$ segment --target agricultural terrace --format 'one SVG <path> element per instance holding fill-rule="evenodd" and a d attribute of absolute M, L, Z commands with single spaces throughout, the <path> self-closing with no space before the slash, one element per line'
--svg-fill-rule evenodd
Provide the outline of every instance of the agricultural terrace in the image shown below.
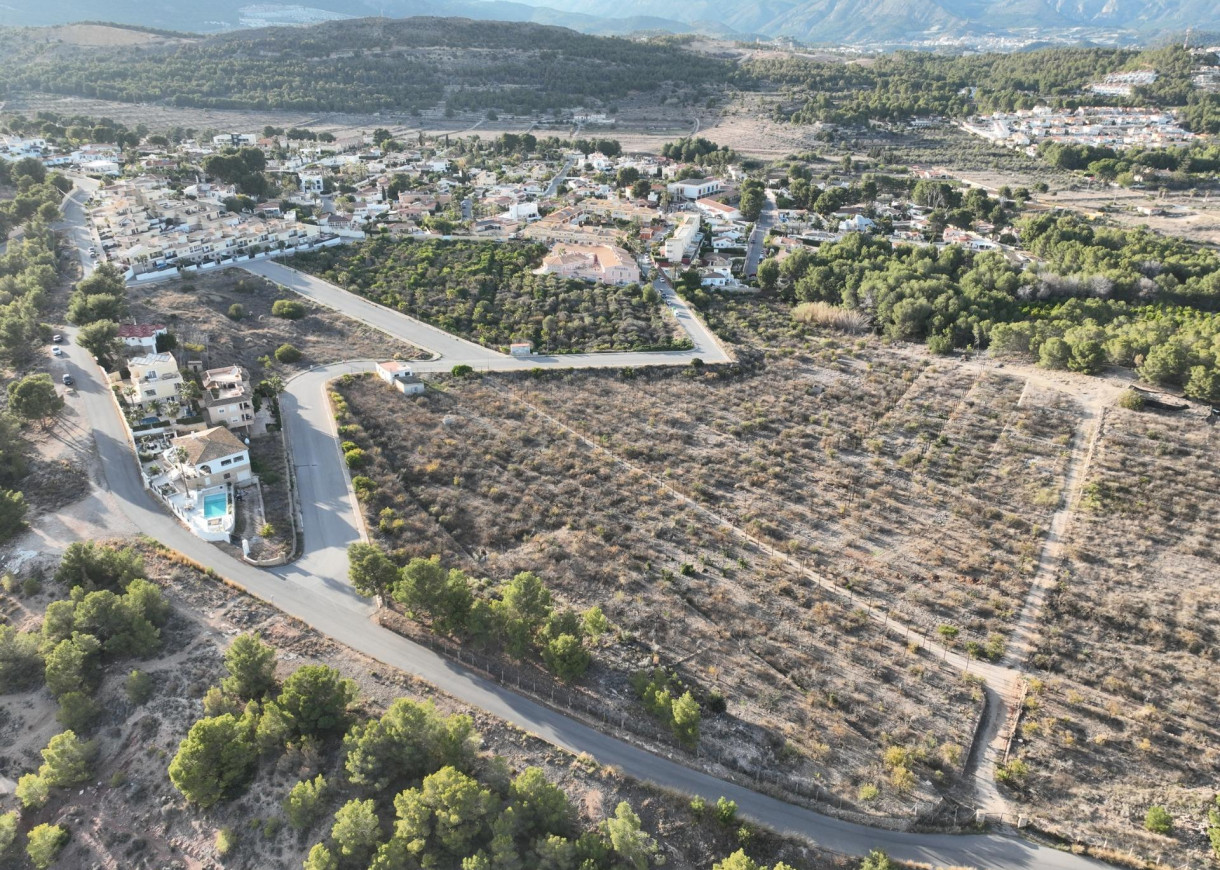
<path fill-rule="evenodd" d="M 547 251 L 544 245 L 489 242 L 381 239 L 299 255 L 288 262 L 362 296 L 481 344 L 506 352 L 513 341 L 529 341 L 536 350 L 548 353 L 688 349 L 691 344 L 652 286 L 593 284 L 535 273 Z"/>
<path fill-rule="evenodd" d="M 1046 672 L 1044 685 L 1030 697 L 1022 722 L 1022 759 L 1030 769 L 1019 799 L 1059 820 L 1086 820 L 1095 835 L 1117 843 L 1140 828 L 1150 805 L 1165 805 L 1174 817 L 1174 842 L 1147 833 L 1134 846 L 1140 853 L 1208 849 L 1200 833 L 1216 790 L 1216 771 L 1220 764 L 1220 680 L 1215 661 L 1220 611 L 1217 582 L 1220 530 L 1216 525 L 1215 495 L 1220 489 L 1220 429 L 1190 412 L 1172 414 L 1114 409 L 1107 410 L 1067 538 L 1067 557 L 1059 572 L 1061 581 L 1044 614 L 1045 637 L 1033 663 Z"/>
<path fill-rule="evenodd" d="M 975 682 L 887 639 L 866 613 L 885 604 L 907 608 L 929 634 L 948 624 L 983 647 L 1019 605 L 1062 471 L 1062 436 L 1071 430 L 1071 409 L 1038 410 L 1021 402 L 1023 384 L 1015 378 L 908 359 L 884 348 L 835 346 L 831 360 L 802 355 L 726 371 L 571 373 L 551 378 L 501 376 L 444 382 L 445 391 L 393 404 L 376 381 L 351 379 L 338 387 L 357 426 L 343 432 L 374 458 L 363 474 L 379 484 L 362 502 L 374 534 L 400 559 L 439 553 L 444 561 L 496 581 L 533 569 L 570 607 L 602 606 L 621 632 L 614 647 L 598 650 L 584 685 L 629 722 L 642 716 L 628 677 L 655 664 L 674 668 L 705 706 L 700 754 L 744 772 L 761 767 L 788 775 L 788 788 L 824 787 L 823 797 L 862 811 L 889 814 L 917 812 L 960 774 L 982 698 Z M 857 589 L 854 602 L 825 591 L 811 576 L 770 554 L 771 541 Z M 739 530 L 711 519 L 701 506 L 706 503 Z M 714 715 L 716 692 L 727 700 L 727 715 Z"/>

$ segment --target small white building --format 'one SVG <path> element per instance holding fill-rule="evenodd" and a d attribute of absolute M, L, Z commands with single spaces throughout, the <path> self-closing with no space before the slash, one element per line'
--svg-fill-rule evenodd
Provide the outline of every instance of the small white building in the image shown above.
<path fill-rule="evenodd" d="M 515 203 L 509 207 L 506 217 L 511 220 L 520 221 L 538 220 L 540 217 L 537 202 L 521 202 Z"/>
<path fill-rule="evenodd" d="M 696 207 L 710 218 L 726 221 L 736 221 L 741 219 L 741 214 L 739 208 L 708 198 L 704 198 L 697 200 Z"/>
<path fill-rule="evenodd" d="M 528 342 L 515 342 L 510 345 L 510 356 L 520 358 L 532 356 L 532 344 Z"/>
<path fill-rule="evenodd" d="M 299 180 L 300 188 L 303 193 L 320 194 L 324 192 L 324 175 L 321 173 L 311 173 L 303 172 L 299 174 Z"/>
<path fill-rule="evenodd" d="M 671 196 L 679 196 L 688 200 L 695 201 L 702 199 L 723 190 L 723 183 L 718 179 L 690 179 L 667 184 L 667 189 Z"/>
<path fill-rule="evenodd" d="M 413 372 L 412 368 L 404 362 L 393 360 L 380 362 L 375 365 L 375 370 L 378 377 L 405 395 L 413 395 L 425 392 L 425 386 Z"/>

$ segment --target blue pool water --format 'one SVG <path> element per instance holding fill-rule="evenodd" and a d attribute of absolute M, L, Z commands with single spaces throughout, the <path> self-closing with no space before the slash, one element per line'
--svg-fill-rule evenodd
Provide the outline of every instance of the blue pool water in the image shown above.
<path fill-rule="evenodd" d="M 228 499 L 226 493 L 218 493 L 205 496 L 203 500 L 204 516 L 207 519 L 217 518 L 225 516 L 227 512 L 227 503 Z"/>

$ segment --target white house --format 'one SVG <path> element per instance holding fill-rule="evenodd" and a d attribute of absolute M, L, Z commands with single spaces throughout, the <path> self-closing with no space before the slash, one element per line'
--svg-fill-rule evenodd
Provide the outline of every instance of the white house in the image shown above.
<path fill-rule="evenodd" d="M 862 215 L 855 215 L 839 222 L 838 229 L 840 233 L 857 232 L 871 232 L 876 225 L 874 221 Z"/>
<path fill-rule="evenodd" d="M 741 219 L 741 214 L 739 208 L 708 198 L 702 198 L 695 203 L 699 210 L 713 219 L 717 219 L 731 222 Z"/>
<path fill-rule="evenodd" d="M 412 369 L 408 364 L 394 360 L 379 362 L 375 365 L 376 374 L 384 381 L 406 395 L 420 394 L 425 392 L 425 386 L 414 374 Z"/>
<path fill-rule="evenodd" d="M 324 175 L 321 173 L 306 173 L 304 172 L 299 174 L 299 182 L 302 193 L 322 194 L 324 188 Z"/>
<path fill-rule="evenodd" d="M 536 220 L 540 217 L 537 202 L 518 202 L 510 206 L 506 215 L 508 219 L 517 221 Z"/>
<path fill-rule="evenodd" d="M 160 324 L 129 324 L 125 323 L 118 326 L 118 336 L 128 348 L 141 350 L 147 353 L 155 353 L 157 336 L 166 335 L 168 331 L 166 327 Z"/>
<path fill-rule="evenodd" d="M 133 401 L 141 405 L 177 398 L 183 382 L 175 357 L 169 353 L 152 353 L 130 359 L 128 363 Z"/>
<path fill-rule="evenodd" d="M 689 200 L 696 201 L 723 190 L 723 183 L 718 179 L 689 179 L 668 184 L 667 189 L 672 196 L 679 196 Z"/>
<path fill-rule="evenodd" d="M 192 488 L 198 490 L 224 483 L 238 484 L 252 479 L 248 447 L 225 427 L 219 426 L 173 438 L 166 459 L 179 468 L 184 482 L 189 481 Z"/>

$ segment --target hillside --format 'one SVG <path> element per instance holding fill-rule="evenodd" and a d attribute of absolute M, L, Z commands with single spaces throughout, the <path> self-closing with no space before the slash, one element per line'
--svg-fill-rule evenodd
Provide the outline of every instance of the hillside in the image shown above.
<path fill-rule="evenodd" d="M 594 37 L 552 26 L 459 19 L 416 18 L 399 20 L 369 19 L 333 21 L 302 28 L 268 28 L 190 39 L 163 38 L 140 44 L 118 46 L 69 44 L 55 30 L 0 30 L 0 93 L 45 92 L 128 102 L 147 102 L 196 107 L 365 112 L 420 112 L 442 105 L 449 111 L 548 112 L 581 105 L 601 105 L 637 92 L 654 92 L 666 85 L 676 92 L 714 87 L 727 80 L 732 68 L 724 62 L 663 46 L 622 39 Z"/>

